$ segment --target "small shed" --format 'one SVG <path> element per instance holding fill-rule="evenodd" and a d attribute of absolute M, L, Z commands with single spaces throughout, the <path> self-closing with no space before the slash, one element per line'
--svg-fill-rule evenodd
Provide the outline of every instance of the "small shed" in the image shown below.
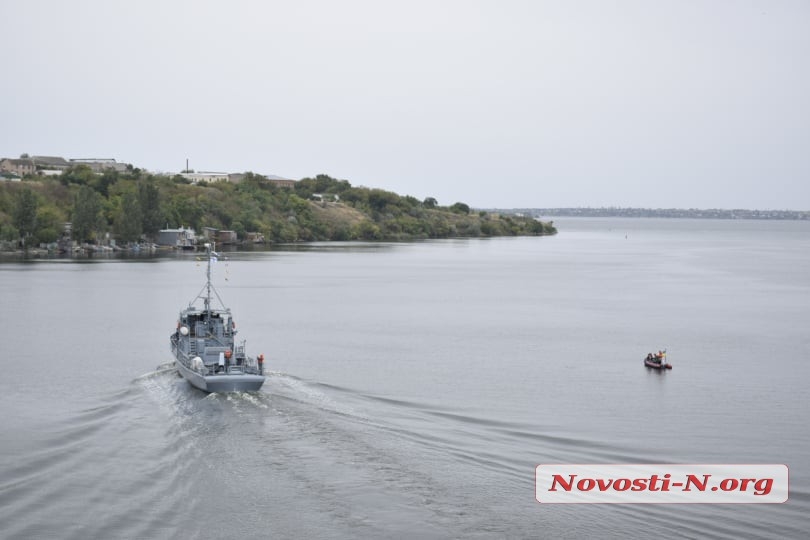
<path fill-rule="evenodd" d="M 161 246 L 168 246 L 180 249 L 189 249 L 195 247 L 196 237 L 195 233 L 192 229 L 182 228 L 176 229 L 166 229 L 160 230 L 157 243 Z"/>
<path fill-rule="evenodd" d="M 217 244 L 224 245 L 233 244 L 237 243 L 237 232 L 230 230 L 220 230 L 217 234 Z"/>

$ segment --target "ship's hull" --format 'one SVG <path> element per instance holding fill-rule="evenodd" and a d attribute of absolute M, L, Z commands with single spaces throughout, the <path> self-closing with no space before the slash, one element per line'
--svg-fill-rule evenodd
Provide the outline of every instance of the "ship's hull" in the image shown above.
<path fill-rule="evenodd" d="M 644 365 L 649 368 L 661 370 L 668 369 L 672 369 L 672 364 L 659 362 L 659 363 L 651 361 L 644 359 Z"/>
<path fill-rule="evenodd" d="M 207 375 L 202 375 L 189 369 L 178 360 L 175 363 L 180 374 L 184 378 L 193 386 L 205 392 L 243 392 L 258 391 L 265 381 L 265 377 L 261 375 L 256 375 L 241 373 L 235 373 Z"/>
<path fill-rule="evenodd" d="M 192 369 L 187 366 L 183 354 L 177 350 L 176 342 L 172 341 L 172 351 L 175 357 L 175 364 L 179 374 L 193 386 L 205 392 L 245 392 L 258 391 L 265 381 L 265 376 L 261 375 L 241 372 L 238 367 L 231 367 L 227 373 L 202 374 Z"/>

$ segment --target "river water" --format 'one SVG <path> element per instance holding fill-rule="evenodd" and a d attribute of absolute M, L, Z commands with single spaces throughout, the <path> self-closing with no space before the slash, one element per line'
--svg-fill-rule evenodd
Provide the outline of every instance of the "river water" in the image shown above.
<path fill-rule="evenodd" d="M 204 267 L 187 253 L 148 258 L 14 261 L 0 262 L 0 538 L 324 538 L 805 538 L 810 510 L 810 390 L 810 223 L 639 219 L 559 219 L 556 237 L 461 240 L 394 244 L 331 243 L 268 251 L 233 252 L 215 265 L 215 282 L 252 354 L 264 353 L 270 376 L 259 394 L 207 395 L 190 387 L 172 368 L 168 342 L 179 312 L 204 285 Z M 544 463 L 784 463 L 790 467 L 790 500 L 785 504 L 552 505 L 535 502 L 534 467 Z M 674 370 L 650 373 L 640 362 L 647 352 L 665 348 Z"/>

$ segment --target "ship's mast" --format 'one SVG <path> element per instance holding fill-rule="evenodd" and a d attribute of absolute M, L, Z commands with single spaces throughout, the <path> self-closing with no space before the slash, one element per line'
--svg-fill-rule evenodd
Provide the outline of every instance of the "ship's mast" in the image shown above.
<path fill-rule="evenodd" d="M 206 315 L 206 320 L 210 321 L 210 316 L 211 292 L 212 286 L 211 280 L 212 276 L 212 257 L 216 255 L 214 249 L 215 245 L 211 243 L 206 243 L 205 245 L 208 259 L 207 268 L 207 279 L 206 288 L 207 292 L 204 300 Z"/>
<path fill-rule="evenodd" d="M 206 283 L 195 298 L 189 303 L 190 308 L 197 300 L 202 300 L 204 304 L 205 319 L 207 323 L 210 322 L 212 311 L 211 305 L 214 295 L 226 312 L 230 314 L 230 311 L 224 304 L 212 282 L 213 267 L 213 263 L 217 262 L 219 256 L 215 250 L 215 243 L 205 243 L 206 255 L 208 257 L 206 273 Z"/>

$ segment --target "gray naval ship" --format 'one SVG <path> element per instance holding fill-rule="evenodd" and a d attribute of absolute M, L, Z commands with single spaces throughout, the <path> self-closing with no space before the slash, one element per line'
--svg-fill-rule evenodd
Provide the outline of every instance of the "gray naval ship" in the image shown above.
<path fill-rule="evenodd" d="M 180 312 L 176 330 L 170 337 L 171 349 L 175 357 L 178 372 L 194 386 L 206 392 L 258 391 L 264 382 L 263 355 L 253 358 L 246 356 L 244 340 L 237 344 L 235 338 L 237 331 L 230 309 L 226 308 L 212 284 L 212 264 L 217 261 L 218 255 L 211 244 L 205 244 L 207 261 L 207 281 L 200 293 Z M 212 294 L 222 307 L 217 309 L 212 307 Z M 201 301 L 203 306 L 195 305 Z"/>

